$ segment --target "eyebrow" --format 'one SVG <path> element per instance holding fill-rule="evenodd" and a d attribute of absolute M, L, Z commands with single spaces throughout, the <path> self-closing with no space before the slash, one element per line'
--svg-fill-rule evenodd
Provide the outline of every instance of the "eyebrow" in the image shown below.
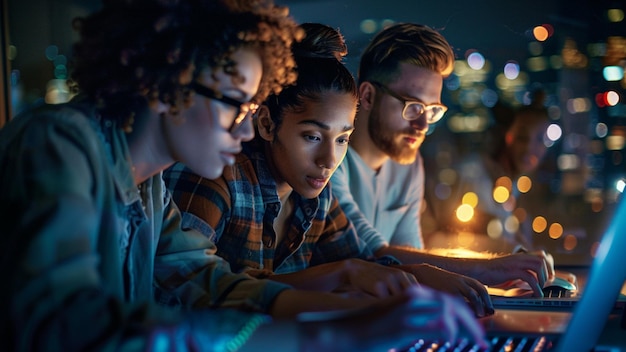
<path fill-rule="evenodd" d="M 419 98 L 404 94 L 405 93 L 399 93 L 394 91 L 394 93 L 400 97 L 406 102 L 417 102 L 427 105 L 430 105 L 426 103 L 426 102 Z M 439 104 L 440 102 L 436 103 Z"/>
<path fill-rule="evenodd" d="M 320 122 L 315 120 L 304 120 L 297 123 L 300 124 L 304 124 L 313 125 L 325 130 L 329 130 L 331 129 L 329 125 Z M 345 131 L 343 132 L 354 130 L 354 126 L 352 125 L 345 125 L 342 131 Z"/>

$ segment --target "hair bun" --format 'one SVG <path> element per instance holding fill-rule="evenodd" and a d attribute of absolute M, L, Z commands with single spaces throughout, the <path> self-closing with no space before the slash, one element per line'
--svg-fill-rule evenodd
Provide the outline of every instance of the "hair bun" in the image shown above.
<path fill-rule="evenodd" d="M 335 59 L 341 61 L 343 57 L 347 55 L 348 50 L 343 37 L 338 30 L 326 25 L 318 23 L 304 23 L 299 26 L 307 33 L 301 41 L 293 44 L 292 48 L 293 54 L 296 60 L 303 58 L 312 58 Z"/>

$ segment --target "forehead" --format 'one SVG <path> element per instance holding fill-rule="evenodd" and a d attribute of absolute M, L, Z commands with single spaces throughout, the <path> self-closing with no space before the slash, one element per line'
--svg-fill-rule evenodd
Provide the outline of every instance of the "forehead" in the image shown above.
<path fill-rule="evenodd" d="M 400 73 L 396 79 L 389 84 L 389 86 L 407 94 L 420 98 L 424 101 L 438 101 L 443 88 L 443 76 L 437 72 L 421 67 L 406 63 L 400 63 Z"/>
<path fill-rule="evenodd" d="M 325 92 L 315 99 L 309 98 L 302 99 L 302 103 L 296 109 L 288 109 L 284 111 L 283 124 L 298 124 L 304 121 L 314 121 L 342 129 L 346 126 L 352 126 L 356 112 L 357 100 L 353 95 L 341 92 Z"/>
<path fill-rule="evenodd" d="M 217 68 L 211 71 L 210 69 L 205 70 L 201 73 L 201 77 L 205 79 L 207 83 L 211 82 L 211 86 L 218 90 L 225 92 L 229 90 L 238 90 L 244 93 L 248 99 L 255 95 L 259 87 L 263 73 L 263 67 L 261 58 L 258 52 L 250 48 L 239 48 L 230 55 L 231 64 Z"/>

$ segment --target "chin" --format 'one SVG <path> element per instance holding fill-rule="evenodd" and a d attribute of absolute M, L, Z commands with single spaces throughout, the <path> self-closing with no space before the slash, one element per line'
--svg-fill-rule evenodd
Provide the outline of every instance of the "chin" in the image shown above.
<path fill-rule="evenodd" d="M 394 161 L 400 164 L 406 165 L 415 162 L 415 161 L 417 157 L 417 153 L 416 151 L 412 151 L 412 153 L 401 153 L 390 158 Z"/>
<path fill-rule="evenodd" d="M 304 198 L 307 199 L 313 199 L 318 197 L 321 193 L 323 189 L 323 188 L 319 190 L 313 190 L 309 188 L 306 191 L 302 192 L 296 192 L 299 194 Z"/>
<path fill-rule="evenodd" d="M 207 179 L 211 179 L 211 180 L 219 178 L 222 175 L 223 171 L 223 167 L 219 168 L 214 166 L 212 167 L 211 167 L 200 169 L 199 168 L 200 172 L 195 172 L 197 173 L 201 176 Z"/>

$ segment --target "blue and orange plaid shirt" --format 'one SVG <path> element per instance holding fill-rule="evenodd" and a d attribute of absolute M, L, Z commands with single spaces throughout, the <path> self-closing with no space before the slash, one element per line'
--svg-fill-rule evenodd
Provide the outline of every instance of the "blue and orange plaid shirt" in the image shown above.
<path fill-rule="evenodd" d="M 373 255 L 359 238 L 353 225 L 342 210 L 337 199 L 333 197 L 329 184 L 315 199 L 304 199 L 293 191 L 294 211 L 288 225 L 288 229 L 281 243 L 277 243 L 273 225 L 281 206 L 274 179 L 270 173 L 264 154 L 257 141 L 244 143 L 244 150 L 237 157 L 234 165 L 225 167 L 222 177 L 215 180 L 201 178 L 179 162 L 166 171 L 164 178 L 183 214 L 183 226 L 200 230 L 217 243 L 217 254 L 229 262 L 234 272 L 247 272 L 256 277 L 261 277 L 273 273 L 291 273 L 319 264 L 350 258 L 372 259 Z"/>

